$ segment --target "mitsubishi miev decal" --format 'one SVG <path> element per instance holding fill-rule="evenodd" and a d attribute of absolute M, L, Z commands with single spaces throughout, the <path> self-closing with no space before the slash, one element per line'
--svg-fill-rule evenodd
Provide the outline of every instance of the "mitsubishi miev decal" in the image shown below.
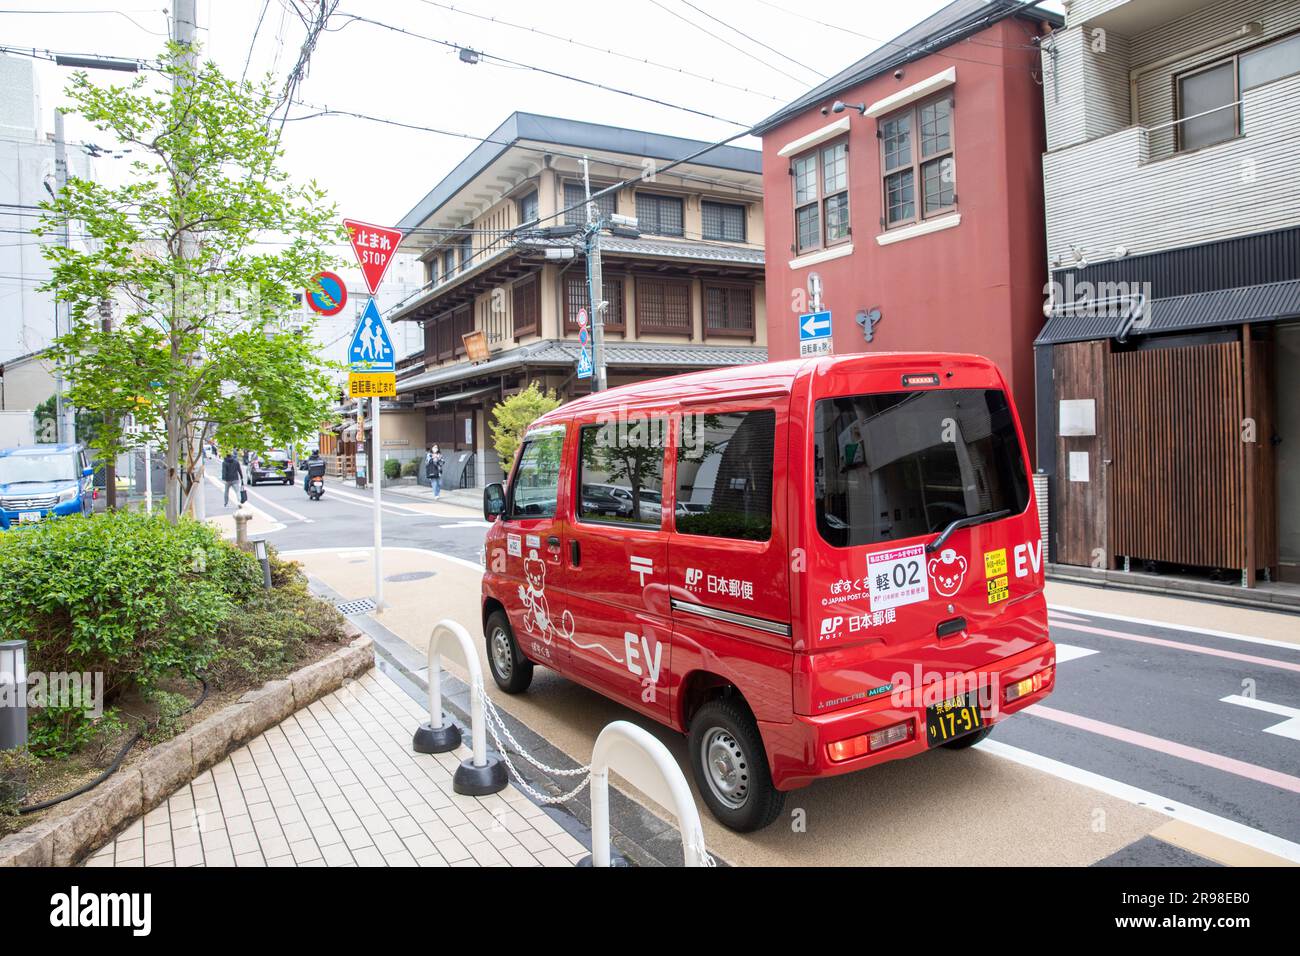
<path fill-rule="evenodd" d="M 525 610 L 523 620 L 526 631 L 530 634 L 538 634 L 546 644 L 550 645 L 556 635 L 570 640 L 574 630 L 573 617 L 568 610 L 564 610 L 559 627 L 552 619 L 545 593 L 546 564 L 538 556 L 536 550 L 530 550 L 528 556 L 524 561 L 524 573 L 527 586 L 519 585 L 518 593 Z"/>
<path fill-rule="evenodd" d="M 933 580 L 936 592 L 945 597 L 955 596 L 962 586 L 968 565 L 966 557 L 958 555 L 953 548 L 945 548 L 938 557 L 931 558 L 927 566 L 929 576 Z"/>

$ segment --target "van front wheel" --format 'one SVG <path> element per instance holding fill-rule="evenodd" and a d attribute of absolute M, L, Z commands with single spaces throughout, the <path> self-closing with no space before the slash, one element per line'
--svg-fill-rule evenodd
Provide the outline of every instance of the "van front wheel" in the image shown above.
<path fill-rule="evenodd" d="M 733 700 L 724 698 L 711 701 L 702 706 L 691 722 L 689 741 L 692 771 L 698 788 L 713 815 L 728 828 L 738 832 L 752 832 L 768 826 L 781 813 L 785 795 L 773 785 L 760 733 L 753 717 L 743 705 Z"/>
<path fill-rule="evenodd" d="M 517 644 L 507 617 L 503 611 L 498 610 L 489 615 L 485 630 L 487 655 L 491 672 L 497 686 L 507 694 L 523 693 L 530 685 L 533 675 L 533 663 L 524 657 Z"/>

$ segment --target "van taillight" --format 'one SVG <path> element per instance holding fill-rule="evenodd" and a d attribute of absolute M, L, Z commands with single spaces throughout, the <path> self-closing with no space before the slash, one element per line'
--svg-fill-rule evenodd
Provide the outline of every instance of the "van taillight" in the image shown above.
<path fill-rule="evenodd" d="M 1023 680 L 1013 683 L 1007 687 L 1004 693 L 1005 701 L 1009 703 L 1020 698 L 1039 691 L 1050 682 L 1053 674 L 1053 667 L 1048 667 Z"/>
<path fill-rule="evenodd" d="M 864 734 L 827 744 L 827 755 L 832 762 L 842 762 L 895 745 L 911 738 L 913 722 L 908 720 L 868 734 Z"/>

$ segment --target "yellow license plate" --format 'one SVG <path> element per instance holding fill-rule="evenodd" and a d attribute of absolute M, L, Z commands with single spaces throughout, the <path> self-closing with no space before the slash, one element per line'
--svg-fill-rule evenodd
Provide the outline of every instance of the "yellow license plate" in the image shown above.
<path fill-rule="evenodd" d="M 926 713 L 927 735 L 927 745 L 931 747 L 939 745 L 977 731 L 984 725 L 973 693 L 959 696 L 927 707 Z"/>

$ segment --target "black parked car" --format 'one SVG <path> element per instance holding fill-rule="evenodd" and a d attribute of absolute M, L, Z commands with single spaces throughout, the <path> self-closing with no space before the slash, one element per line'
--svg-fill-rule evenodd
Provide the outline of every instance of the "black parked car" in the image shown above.
<path fill-rule="evenodd" d="M 249 481 L 253 486 L 266 481 L 280 482 L 286 485 L 293 485 L 295 477 L 295 471 L 293 463 L 287 456 L 279 455 L 272 455 L 261 459 L 258 464 L 249 468 Z"/>

